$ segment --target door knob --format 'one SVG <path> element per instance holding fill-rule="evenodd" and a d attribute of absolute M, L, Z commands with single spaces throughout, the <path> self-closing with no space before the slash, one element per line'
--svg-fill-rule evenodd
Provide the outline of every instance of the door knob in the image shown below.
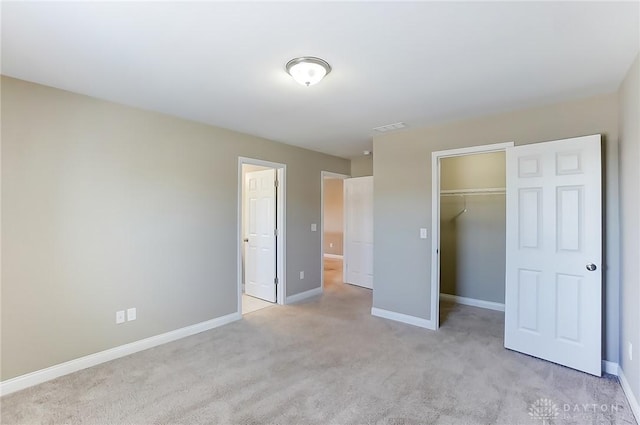
<path fill-rule="evenodd" d="M 249 239 L 248 238 L 244 238 L 243 241 L 243 242 L 247 243 L 245 242 L 249 242 Z"/>
<path fill-rule="evenodd" d="M 586 269 L 589 271 L 594 271 L 598 268 L 597 267 L 595 264 L 591 263 L 590 263 L 586 265 Z"/>

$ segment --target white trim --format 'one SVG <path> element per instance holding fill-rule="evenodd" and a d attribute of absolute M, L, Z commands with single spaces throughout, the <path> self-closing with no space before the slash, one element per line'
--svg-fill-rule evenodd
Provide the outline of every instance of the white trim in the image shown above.
<path fill-rule="evenodd" d="M 343 259 L 343 255 L 339 255 L 335 254 L 324 253 L 323 256 L 325 258 L 339 259 Z"/>
<path fill-rule="evenodd" d="M 613 362 L 605 360 L 602 360 L 602 371 L 608 374 L 610 374 L 615 376 L 619 376 L 619 367 L 618 363 Z"/>
<path fill-rule="evenodd" d="M 242 193 L 243 181 L 242 164 L 256 165 L 275 169 L 277 174 L 278 183 L 277 192 L 277 203 L 276 207 L 277 215 L 277 223 L 278 233 L 276 251 L 277 263 L 276 267 L 278 279 L 277 290 L 277 296 L 276 303 L 282 305 L 286 303 L 286 203 L 286 164 L 267 161 L 244 157 L 238 157 L 237 227 L 237 300 L 238 312 L 242 313 L 242 251 L 243 247 L 242 222 L 242 206 L 243 198 Z"/>
<path fill-rule="evenodd" d="M 0 382 L 0 395 L 5 395 L 78 371 L 145 350 L 180 339 L 225 325 L 242 318 L 241 314 L 236 312 L 179 329 L 133 342 L 85 356 L 36 371 Z"/>
<path fill-rule="evenodd" d="M 301 293 L 286 297 L 286 304 L 290 304 L 295 303 L 320 295 L 324 292 L 322 287 L 318 287 Z"/>
<path fill-rule="evenodd" d="M 505 305 L 501 303 L 494 302 L 471 298 L 458 296 L 444 293 L 440 293 L 440 298 L 446 300 L 465 305 L 487 309 L 505 312 Z"/>
<path fill-rule="evenodd" d="M 332 258 L 343 258 L 343 256 L 339 256 L 331 257 L 335 254 L 328 254 L 324 253 L 324 189 L 325 185 L 324 184 L 326 179 L 339 179 L 344 180 L 351 177 L 349 175 L 341 174 L 322 170 L 321 173 L 321 183 L 320 228 L 320 241 L 321 253 L 323 253 L 323 257 Z M 321 280 L 321 290 L 324 291 L 324 265 L 322 260 L 320 263 L 321 274 L 320 272 Z M 345 222 L 343 218 L 343 254 L 344 252 L 344 246 Z M 344 214 L 344 186 L 343 188 L 343 216 Z M 345 266 L 343 262 L 343 276 L 345 276 L 344 271 Z"/>
<path fill-rule="evenodd" d="M 431 316 L 430 321 L 434 329 L 438 330 L 439 324 L 439 305 L 440 283 L 440 259 L 439 255 L 440 243 L 440 162 L 441 158 L 467 155 L 472 154 L 504 151 L 508 148 L 515 146 L 513 142 L 501 143 L 432 152 L 432 189 L 431 193 L 432 201 L 432 241 L 431 264 Z"/>
<path fill-rule="evenodd" d="M 640 422 L 640 404 L 633 393 L 629 384 L 625 376 L 622 368 L 620 366 L 618 374 L 619 381 L 629 403 L 631 410 L 633 413 L 637 422 Z"/>
<path fill-rule="evenodd" d="M 415 326 L 432 330 L 435 330 L 435 328 L 432 321 L 430 320 L 395 312 L 373 307 L 371 310 L 371 314 L 374 316 L 383 318 L 404 323 Z"/>

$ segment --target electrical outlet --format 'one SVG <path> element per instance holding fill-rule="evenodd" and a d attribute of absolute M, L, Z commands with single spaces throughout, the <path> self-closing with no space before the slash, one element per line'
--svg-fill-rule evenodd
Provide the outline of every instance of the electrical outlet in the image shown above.
<path fill-rule="evenodd" d="M 127 321 L 131 321 L 136 320 L 137 316 L 137 313 L 136 308 L 131 308 L 127 309 Z"/>
<path fill-rule="evenodd" d="M 312 224 L 311 225 L 311 231 L 313 232 L 317 231 L 317 225 L 318 224 L 314 223 Z"/>
<path fill-rule="evenodd" d="M 120 324 L 125 322 L 125 311 L 123 310 L 116 312 L 116 324 Z"/>
<path fill-rule="evenodd" d="M 331 243 L 329 244 L 330 248 L 333 248 L 333 243 Z"/>
<path fill-rule="evenodd" d="M 304 279 L 304 271 L 300 271 L 300 279 Z"/>
<path fill-rule="evenodd" d="M 628 352 L 629 360 L 633 360 L 633 347 L 631 342 L 629 342 L 628 345 Z"/>
<path fill-rule="evenodd" d="M 427 229 L 425 228 L 420 228 L 420 238 L 422 239 L 426 239 L 427 237 Z"/>

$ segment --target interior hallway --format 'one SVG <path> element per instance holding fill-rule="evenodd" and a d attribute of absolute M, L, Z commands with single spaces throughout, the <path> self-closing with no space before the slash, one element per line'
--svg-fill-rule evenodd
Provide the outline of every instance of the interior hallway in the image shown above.
<path fill-rule="evenodd" d="M 372 290 L 341 283 L 341 267 L 330 261 L 325 274 L 325 294 L 303 303 L 259 310 L 234 323 L 66 376 L 8 396 L 1 399 L 1 423 L 6 424 L 60 423 L 119 423 L 348 424 L 532 424 L 529 407 L 539 399 L 549 399 L 560 408 L 555 424 L 615 423 L 631 425 L 635 422 L 621 388 L 614 377 L 599 378 L 504 349 L 502 345 L 502 313 L 471 307 L 442 303 L 448 319 L 437 332 L 371 316 Z M 564 413 L 563 405 L 617 405 L 617 411 Z"/>

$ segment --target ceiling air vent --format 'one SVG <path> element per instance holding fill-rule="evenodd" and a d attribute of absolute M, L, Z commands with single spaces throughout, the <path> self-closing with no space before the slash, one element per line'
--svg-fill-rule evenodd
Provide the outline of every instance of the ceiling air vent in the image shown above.
<path fill-rule="evenodd" d="M 397 123 L 390 124 L 373 128 L 374 131 L 382 133 L 396 130 L 401 129 L 406 127 L 405 123 L 401 122 L 397 122 Z"/>

